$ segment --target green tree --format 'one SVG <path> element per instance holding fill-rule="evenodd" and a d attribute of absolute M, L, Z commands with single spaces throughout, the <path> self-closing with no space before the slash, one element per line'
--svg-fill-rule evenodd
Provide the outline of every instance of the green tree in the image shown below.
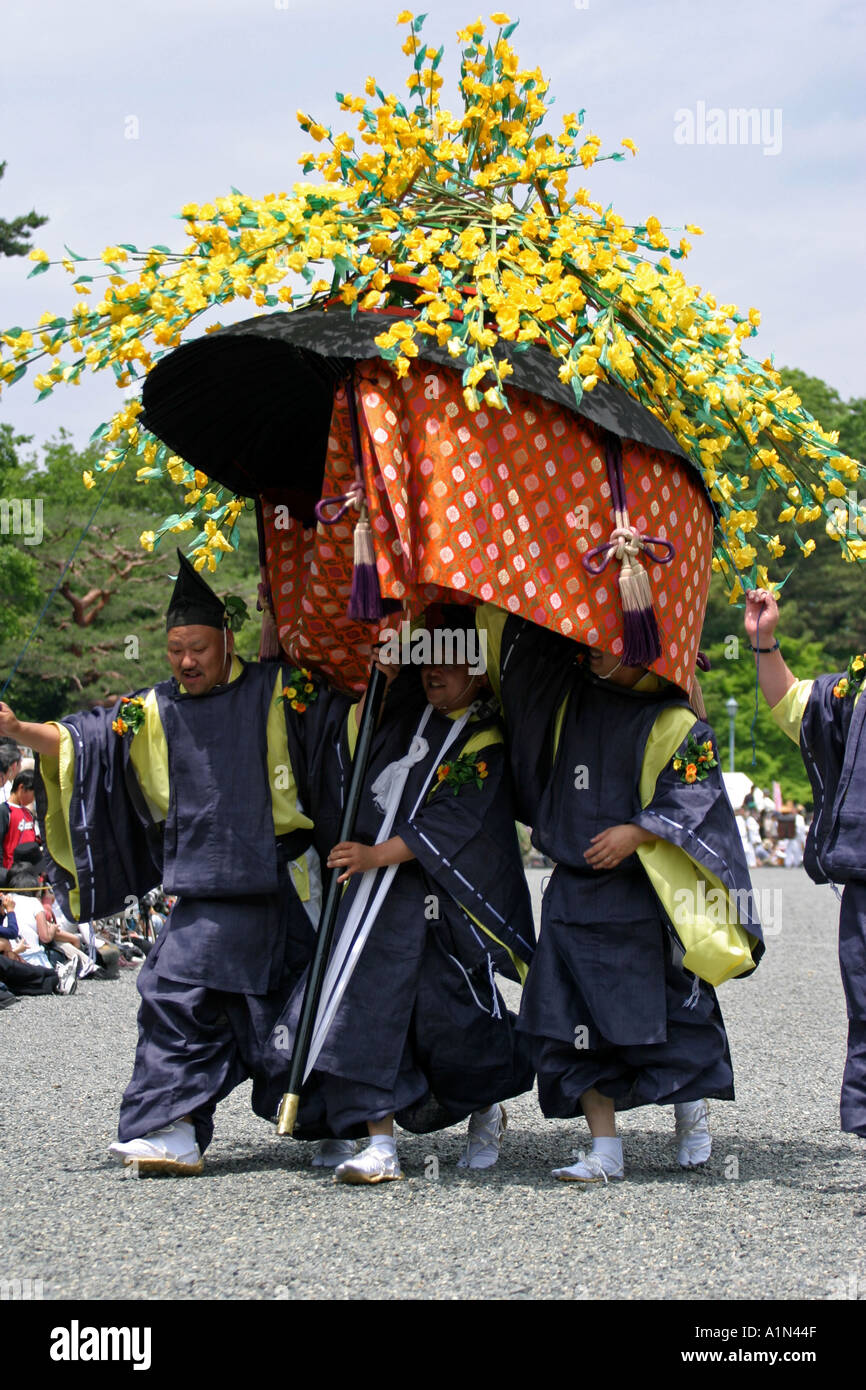
<path fill-rule="evenodd" d="M 786 555 L 772 563 L 771 577 L 784 580 L 781 596 L 783 633 L 786 641 L 792 637 L 822 644 L 830 656 L 829 669 L 841 669 L 854 651 L 866 651 L 866 605 L 863 601 L 866 566 L 847 563 L 841 557 L 838 542 L 823 534 L 816 537 L 816 551 L 809 557 Z M 827 430 L 838 430 L 841 447 L 853 458 L 866 459 L 866 398 L 843 401 L 833 387 L 796 369 L 782 369 L 783 385 L 792 387 L 801 398 L 804 406 Z M 730 606 L 720 575 L 713 576 L 702 638 L 704 645 L 713 645 L 742 630 L 742 605 Z M 788 501 L 777 492 L 766 492 L 758 505 L 758 535 L 772 536 L 778 531 L 777 516 Z M 741 457 L 742 471 L 749 466 L 739 447 L 731 446 Z M 796 561 L 786 575 L 785 562 L 790 558 Z M 761 554 L 761 541 L 755 542 Z"/>
<path fill-rule="evenodd" d="M 138 537 L 177 505 L 175 491 L 167 480 L 143 485 L 131 474 L 97 475 L 95 487 L 88 492 L 81 483 L 82 471 L 93 469 L 98 454 L 91 448 L 77 452 L 64 432 L 44 448 L 42 458 L 20 458 L 22 440 L 6 435 L 4 487 L 7 500 L 24 499 L 39 507 L 44 531 L 38 544 L 26 546 L 21 535 L 0 536 L 0 578 L 6 556 L 27 566 L 35 580 L 13 630 L 0 629 L 0 686 L 8 679 L 44 600 L 60 582 L 46 616 L 15 675 L 6 697 L 21 718 L 48 719 L 145 687 L 166 676 L 164 616 L 177 566 L 175 551 L 167 544 L 151 555 L 141 549 Z M 254 612 L 258 572 L 254 525 L 247 531 L 253 543 L 226 557 L 211 580 L 218 593 L 238 592 Z M 253 621 L 239 634 L 238 649 L 244 657 L 257 654 L 258 625 Z M 93 510 L 109 477 L 110 485 L 94 519 Z M 61 573 L 77 545 L 73 561 L 61 580 Z"/>
<path fill-rule="evenodd" d="M 8 221 L 0 217 L 0 255 L 9 257 L 28 254 L 31 249 L 30 240 L 31 233 L 46 223 L 49 219 L 33 211 Z M 0 165 L 0 180 L 2 180 L 6 167 L 4 160 Z"/>
<path fill-rule="evenodd" d="M 18 494 L 16 488 L 18 477 L 18 448 L 30 442 L 28 437 L 15 435 L 10 425 L 0 423 L 0 640 L 15 641 L 26 633 L 28 617 L 39 603 L 40 591 L 36 561 L 31 548 L 15 542 L 16 513 L 10 505 Z"/>
<path fill-rule="evenodd" d="M 755 660 L 741 624 L 739 633 L 708 648 L 712 669 L 699 677 L 709 719 L 716 732 L 723 769 L 729 770 L 728 745 L 729 724 L 726 703 L 733 696 L 738 706 L 734 721 L 735 743 L 735 770 L 749 776 L 769 795 L 774 780 L 780 783 L 784 798 L 810 805 L 813 797 L 798 746 L 775 724 L 762 695 L 758 692 L 756 713 L 756 683 Z M 790 668 L 800 679 L 839 669 L 827 647 L 821 643 L 793 637 L 785 637 L 785 657 Z M 752 749 L 753 733 L 755 742 L 754 763 Z"/>

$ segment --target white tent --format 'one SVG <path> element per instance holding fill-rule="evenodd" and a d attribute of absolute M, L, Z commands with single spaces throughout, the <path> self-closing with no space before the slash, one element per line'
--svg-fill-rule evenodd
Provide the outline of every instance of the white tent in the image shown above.
<path fill-rule="evenodd" d="M 746 774 L 739 772 L 727 772 L 723 771 L 722 775 L 727 793 L 733 807 L 736 811 L 742 806 L 753 784 L 753 779 Z M 763 799 L 762 791 L 759 798 Z"/>

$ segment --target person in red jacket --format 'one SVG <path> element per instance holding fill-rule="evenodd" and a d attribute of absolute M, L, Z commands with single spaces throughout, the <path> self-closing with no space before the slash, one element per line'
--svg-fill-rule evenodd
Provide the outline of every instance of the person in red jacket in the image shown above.
<path fill-rule="evenodd" d="M 21 771 L 13 779 L 9 801 L 0 805 L 0 844 L 2 848 L 2 867 L 8 870 L 13 864 L 15 851 L 19 845 L 37 842 L 36 825 L 32 809 L 35 798 L 33 771 Z"/>

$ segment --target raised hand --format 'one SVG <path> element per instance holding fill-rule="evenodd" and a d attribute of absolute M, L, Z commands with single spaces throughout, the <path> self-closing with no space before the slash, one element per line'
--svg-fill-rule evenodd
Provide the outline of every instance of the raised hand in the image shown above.
<path fill-rule="evenodd" d="M 745 629 L 753 648 L 758 646 L 757 636 L 761 638 L 760 646 L 772 645 L 775 631 L 779 618 L 779 608 L 775 596 L 767 590 L 756 589 L 746 593 Z"/>
<path fill-rule="evenodd" d="M 0 700 L 0 735 L 16 739 L 19 732 L 20 726 L 19 722 L 11 708 Z"/>

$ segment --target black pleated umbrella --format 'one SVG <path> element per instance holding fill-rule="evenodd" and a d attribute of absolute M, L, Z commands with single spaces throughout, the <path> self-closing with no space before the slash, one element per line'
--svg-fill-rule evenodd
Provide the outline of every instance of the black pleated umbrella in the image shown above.
<path fill-rule="evenodd" d="M 334 388 L 356 361 L 379 357 L 374 339 L 388 327 L 389 316 L 337 306 L 261 315 L 183 345 L 160 361 L 146 379 L 143 391 L 143 424 L 189 463 L 238 494 L 288 502 L 294 514 L 308 519 L 321 491 Z M 686 458 L 670 432 L 647 410 L 618 387 L 601 381 L 577 408 L 571 387 L 558 379 L 558 363 L 547 350 L 532 346 L 522 352 L 501 341 L 499 347 L 514 369 L 508 384 L 532 392 L 620 436 Z M 466 364 L 426 338 L 420 346 L 419 358 L 455 369 Z"/>

